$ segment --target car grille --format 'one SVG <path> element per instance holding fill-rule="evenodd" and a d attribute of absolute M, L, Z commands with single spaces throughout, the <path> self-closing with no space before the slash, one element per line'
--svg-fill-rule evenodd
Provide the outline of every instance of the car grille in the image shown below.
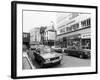
<path fill-rule="evenodd" d="M 59 59 L 59 57 L 57 57 L 49 59 L 52 61 L 53 60 Z"/>

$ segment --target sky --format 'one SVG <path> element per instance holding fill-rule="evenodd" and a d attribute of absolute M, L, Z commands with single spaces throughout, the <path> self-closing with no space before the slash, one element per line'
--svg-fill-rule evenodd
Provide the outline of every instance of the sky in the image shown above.
<path fill-rule="evenodd" d="M 23 32 L 30 32 L 32 28 L 33 30 L 35 27 L 48 26 L 46 27 L 50 26 L 51 21 L 53 21 L 55 29 L 57 29 L 57 27 L 59 23 L 58 21 L 62 20 L 62 19 L 66 17 L 64 16 L 68 16 L 71 14 L 69 13 L 60 13 L 54 12 L 40 11 L 23 11 Z M 86 16 L 88 14 L 85 14 L 85 18 Z"/>
<path fill-rule="evenodd" d="M 56 25 L 56 17 L 57 13 L 55 12 L 44 12 L 40 11 L 42 12 L 38 11 L 23 11 L 23 32 L 30 32 L 30 30 L 36 27 L 47 26 L 49 25 L 52 20 L 55 24 Z M 55 27 L 56 27 L 57 26 L 55 26 Z"/>

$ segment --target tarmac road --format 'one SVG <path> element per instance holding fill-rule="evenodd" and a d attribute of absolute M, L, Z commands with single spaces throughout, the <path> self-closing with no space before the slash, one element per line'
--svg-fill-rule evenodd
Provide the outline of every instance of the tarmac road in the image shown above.
<path fill-rule="evenodd" d="M 68 56 L 64 54 L 63 56 L 63 60 L 62 58 L 61 64 L 56 65 L 49 68 L 59 68 L 62 67 L 60 68 L 67 67 L 85 67 L 83 66 L 87 67 L 85 66 L 91 66 L 91 59 L 81 59 L 76 57 Z M 34 56 L 31 54 L 33 53 L 29 53 L 29 57 L 33 65 L 36 69 L 41 67 L 39 65 L 34 59 Z"/>

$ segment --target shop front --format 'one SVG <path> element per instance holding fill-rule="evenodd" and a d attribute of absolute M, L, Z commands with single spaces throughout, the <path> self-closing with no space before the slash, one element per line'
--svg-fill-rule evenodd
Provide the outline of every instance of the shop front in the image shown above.
<path fill-rule="evenodd" d="M 80 49 L 81 47 L 81 34 L 77 34 L 69 36 L 67 38 L 67 48 L 70 47 L 75 47 L 76 49 Z"/>
<path fill-rule="evenodd" d="M 81 35 L 82 43 L 82 48 L 85 49 L 91 49 L 91 33 L 86 33 Z"/>
<path fill-rule="evenodd" d="M 77 49 L 91 49 L 91 38 L 90 33 L 85 33 L 81 34 L 77 34 L 66 37 L 66 39 L 67 40 L 63 41 L 63 45 L 62 43 L 63 47 L 67 48 L 70 47 L 75 47 Z"/>

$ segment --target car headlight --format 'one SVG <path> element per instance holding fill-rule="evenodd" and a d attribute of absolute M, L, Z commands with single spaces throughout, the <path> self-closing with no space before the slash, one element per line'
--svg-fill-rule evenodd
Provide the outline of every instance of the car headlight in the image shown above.
<path fill-rule="evenodd" d="M 49 62 L 50 62 L 50 59 L 47 59 L 44 61 Z"/>
<path fill-rule="evenodd" d="M 61 59 L 62 59 L 62 56 L 58 57 Z"/>

